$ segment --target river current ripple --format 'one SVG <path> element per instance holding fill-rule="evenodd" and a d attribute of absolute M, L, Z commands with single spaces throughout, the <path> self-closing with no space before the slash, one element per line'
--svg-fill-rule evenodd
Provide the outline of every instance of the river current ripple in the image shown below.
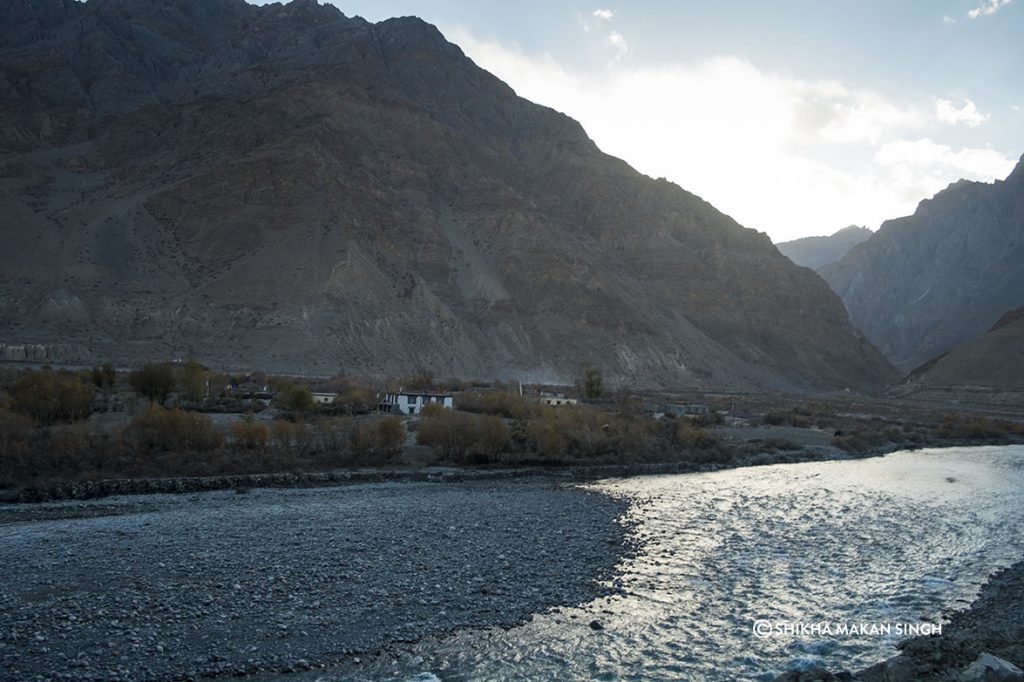
<path fill-rule="evenodd" d="M 906 451 L 875 459 L 767 466 L 701 474 L 643 477 L 595 483 L 595 487 L 633 500 L 630 523 L 640 551 L 622 563 L 615 584 L 622 592 L 591 603 L 541 614 L 515 629 L 468 630 L 411 645 L 399 655 L 381 655 L 328 679 L 478 680 L 563 679 L 612 680 L 701 679 L 771 679 L 789 668 L 819 665 L 853 671 L 893 655 L 902 623 L 943 623 L 943 613 L 968 605 L 990 573 L 1024 556 L 1024 446 Z M 889 624 L 890 634 L 854 635 L 776 634 L 763 638 L 754 635 L 753 624 L 760 619 L 784 623 Z M 589 627 L 596 619 L 603 629 Z"/>

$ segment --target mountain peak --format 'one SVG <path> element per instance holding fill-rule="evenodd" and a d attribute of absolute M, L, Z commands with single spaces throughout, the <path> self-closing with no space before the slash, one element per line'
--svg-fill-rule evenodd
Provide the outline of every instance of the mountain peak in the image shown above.
<path fill-rule="evenodd" d="M 421 19 L 405 17 L 372 25 L 311 1 L 253 7 L 237 0 L 89 0 L 70 29 L 49 29 L 27 48 L 0 50 L 18 99 L 0 103 L 7 124 L 0 132 L 14 191 L 0 195 L 0 240 L 18 246 L 0 251 L 1 338 L 55 339 L 127 365 L 142 358 L 193 356 L 210 364 L 282 372 L 398 375 L 423 366 L 440 375 L 572 383 L 582 361 L 597 365 L 610 381 L 640 386 L 784 389 L 871 387 L 892 378 L 892 367 L 850 327 L 840 301 L 816 275 L 783 259 L 764 236 L 741 227 L 708 204 L 670 183 L 654 181 L 597 149 L 576 120 L 521 98 Z"/>
<path fill-rule="evenodd" d="M 1024 239 L 1021 217 L 1024 213 L 1024 175 L 1019 164 L 1006 180 L 989 183 L 959 181 L 920 204 L 914 215 L 887 221 L 878 232 L 839 262 L 823 268 L 820 273 L 843 299 L 853 323 L 897 365 L 907 371 L 985 332 L 1008 310 L 1024 304 Z"/>

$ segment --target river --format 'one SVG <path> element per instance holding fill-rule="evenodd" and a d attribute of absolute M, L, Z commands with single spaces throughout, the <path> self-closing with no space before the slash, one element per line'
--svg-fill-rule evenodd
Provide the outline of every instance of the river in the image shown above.
<path fill-rule="evenodd" d="M 626 520 L 640 551 L 620 564 L 614 583 L 620 593 L 597 601 L 546 612 L 513 629 L 466 630 L 401 646 L 315 676 L 327 680 L 476 680 L 565 679 L 632 680 L 671 679 L 769 680 L 791 667 L 819 665 L 854 671 L 892 655 L 907 629 L 940 627 L 945 612 L 967 606 L 991 572 L 1021 559 L 1024 550 L 1024 445 L 901 452 L 874 459 L 766 466 L 698 474 L 642 477 L 594 483 L 592 487 L 633 502 Z"/>

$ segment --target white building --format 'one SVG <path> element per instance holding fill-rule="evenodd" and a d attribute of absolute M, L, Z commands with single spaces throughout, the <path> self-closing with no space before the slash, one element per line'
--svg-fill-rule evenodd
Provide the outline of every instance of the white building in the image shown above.
<path fill-rule="evenodd" d="M 338 393 L 328 392 L 311 392 L 315 404 L 320 405 L 330 404 L 338 397 Z"/>
<path fill-rule="evenodd" d="M 419 414 L 427 404 L 438 404 L 447 409 L 452 409 L 454 405 L 453 395 L 449 394 L 416 393 L 408 392 L 398 392 L 396 393 L 387 393 L 380 405 L 380 411 L 401 415 L 408 415 Z"/>
<path fill-rule="evenodd" d="M 567 398 L 561 394 L 554 395 L 546 394 L 542 394 L 539 398 L 540 404 L 553 407 L 577 405 L 578 401 L 574 398 Z"/>

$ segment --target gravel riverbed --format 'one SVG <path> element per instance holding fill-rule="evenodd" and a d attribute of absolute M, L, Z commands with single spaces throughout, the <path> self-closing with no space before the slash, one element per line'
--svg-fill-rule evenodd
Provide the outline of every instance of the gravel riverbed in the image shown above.
<path fill-rule="evenodd" d="M 0 679 L 164 680 L 307 669 L 352 658 L 387 645 L 467 627 L 511 626 L 553 606 L 580 604 L 612 589 L 605 585 L 618 561 L 629 551 L 621 519 L 629 503 L 599 493 L 542 480 L 450 483 L 382 483 L 323 488 L 118 497 L 94 501 L 7 506 L 0 515 Z"/>

